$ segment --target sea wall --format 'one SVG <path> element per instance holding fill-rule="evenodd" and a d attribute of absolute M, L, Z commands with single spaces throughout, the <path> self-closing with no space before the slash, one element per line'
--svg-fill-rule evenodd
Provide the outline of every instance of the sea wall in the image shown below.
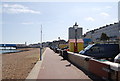
<path fill-rule="evenodd" d="M 120 64 L 111 62 L 109 61 L 100 61 L 92 58 L 88 56 L 82 55 L 76 53 L 63 51 L 64 50 L 59 50 L 59 51 L 58 53 L 65 59 L 69 61 L 76 66 L 85 70 L 86 71 L 91 73 L 95 75 L 96 76 L 100 77 L 102 79 L 107 80 L 120 81 Z"/>

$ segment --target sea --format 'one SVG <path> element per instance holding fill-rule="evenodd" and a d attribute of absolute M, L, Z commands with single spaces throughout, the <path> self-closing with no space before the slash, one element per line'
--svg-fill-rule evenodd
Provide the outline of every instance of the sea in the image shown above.
<path fill-rule="evenodd" d="M 11 48 L 5 48 L 7 49 L 0 48 L 0 54 L 9 53 L 15 52 L 19 52 L 21 50 L 17 50 L 14 48 L 9 49 Z"/>
<path fill-rule="evenodd" d="M 0 54 L 8 53 L 19 52 L 21 50 L 0 50 Z"/>

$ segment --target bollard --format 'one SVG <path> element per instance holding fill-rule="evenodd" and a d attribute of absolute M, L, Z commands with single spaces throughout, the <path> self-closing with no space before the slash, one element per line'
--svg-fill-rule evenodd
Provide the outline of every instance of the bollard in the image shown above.
<path fill-rule="evenodd" d="M 63 59 L 66 60 L 68 59 L 68 55 L 67 51 L 63 50 Z"/>
<path fill-rule="evenodd" d="M 54 52 L 57 53 L 57 48 L 55 48 Z"/>
<path fill-rule="evenodd" d="M 59 56 L 62 56 L 62 50 L 60 50 L 60 52 Z"/>
<path fill-rule="evenodd" d="M 56 53 L 59 53 L 57 47 L 56 49 Z"/>
<path fill-rule="evenodd" d="M 60 49 L 56 48 L 55 49 L 55 53 L 60 53 Z"/>

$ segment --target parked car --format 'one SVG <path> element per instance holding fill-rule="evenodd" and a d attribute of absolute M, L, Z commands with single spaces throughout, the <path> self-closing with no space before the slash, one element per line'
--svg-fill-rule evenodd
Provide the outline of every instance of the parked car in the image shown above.
<path fill-rule="evenodd" d="M 69 51 L 69 47 L 67 46 L 63 48 L 60 50 Z"/>
<path fill-rule="evenodd" d="M 120 52 L 114 59 L 115 64 L 116 63 L 120 63 Z"/>
<path fill-rule="evenodd" d="M 83 50 L 78 53 L 89 56 L 96 58 L 114 58 L 119 52 L 119 45 L 117 44 L 93 44 L 89 45 Z"/>
<path fill-rule="evenodd" d="M 63 48 L 60 49 L 62 50 L 70 48 L 67 46 Z"/>

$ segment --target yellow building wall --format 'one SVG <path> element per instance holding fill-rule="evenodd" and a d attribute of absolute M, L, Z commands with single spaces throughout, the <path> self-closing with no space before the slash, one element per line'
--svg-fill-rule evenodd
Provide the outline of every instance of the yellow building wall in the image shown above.
<path fill-rule="evenodd" d="M 72 42 L 69 43 L 69 48 L 70 52 L 74 52 L 74 43 Z"/>
<path fill-rule="evenodd" d="M 84 49 L 84 44 L 82 43 L 77 43 L 77 48 L 78 52 L 79 52 Z"/>

